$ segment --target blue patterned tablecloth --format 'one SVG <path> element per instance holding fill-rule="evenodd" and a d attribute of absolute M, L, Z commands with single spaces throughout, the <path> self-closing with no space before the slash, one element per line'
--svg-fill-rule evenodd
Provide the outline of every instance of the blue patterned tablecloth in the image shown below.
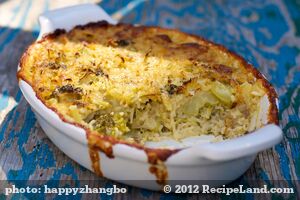
<path fill-rule="evenodd" d="M 269 186 L 273 185 L 275 180 L 279 180 L 284 186 L 294 186 L 300 193 L 300 113 L 300 0 L 265 0 L 240 1 L 234 0 L 198 1 L 183 1 L 175 0 L 171 1 L 113 0 L 114 1 L 104 0 L 98 4 L 114 17 L 122 22 L 149 25 L 156 25 L 179 29 L 186 32 L 200 35 L 217 43 L 222 44 L 241 55 L 260 70 L 276 88 L 279 96 L 279 109 L 280 125 L 284 132 L 284 139 L 282 143 L 271 149 L 260 154 L 251 168 L 241 177 L 230 185 L 234 186 L 240 184 L 249 185 L 254 181 L 259 181 Z M 22 184 L 21 180 L 42 180 L 47 184 L 54 180 L 69 180 L 75 185 L 79 185 L 87 180 L 98 180 L 99 178 L 70 159 L 54 146 L 38 125 L 32 111 L 20 93 L 15 76 L 18 59 L 27 46 L 34 40 L 38 33 L 38 26 L 33 16 L 34 12 L 42 12 L 56 5 L 60 1 L 16 0 L 6 1 L 0 0 L 0 124 L 0 178 L 7 184 Z M 257 194 L 215 195 L 187 195 L 163 194 L 126 186 L 129 190 L 127 196 L 116 196 L 99 195 L 101 199 L 166 199 L 251 199 L 260 198 Z M 41 199 L 38 194 L 15 194 L 9 198 L 16 199 Z M 300 199 L 300 194 L 283 195 L 269 195 L 273 198 L 282 199 Z M 104 179 L 104 185 L 109 188 L 113 183 Z M 68 199 L 85 198 L 85 195 L 79 195 Z M 5 194 L 0 194 L 0 199 L 6 199 Z M 56 195 L 56 200 L 64 197 Z"/>

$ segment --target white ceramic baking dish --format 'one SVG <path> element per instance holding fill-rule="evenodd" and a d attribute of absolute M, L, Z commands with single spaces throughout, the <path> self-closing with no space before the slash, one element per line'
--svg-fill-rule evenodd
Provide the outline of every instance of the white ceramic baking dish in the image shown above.
<path fill-rule="evenodd" d="M 261 103 L 260 122 L 267 125 L 260 129 L 239 138 L 214 143 L 208 142 L 212 137 L 189 138 L 183 143 L 177 143 L 174 141 L 167 141 L 160 143 L 150 143 L 147 145 L 157 147 L 164 145 L 176 147 L 188 146 L 177 152 L 171 155 L 164 163 L 167 173 L 167 181 L 164 183 L 175 184 L 183 180 L 194 183 L 198 182 L 201 184 L 209 183 L 214 186 L 228 183 L 242 175 L 249 167 L 253 162 L 258 152 L 265 150 L 275 145 L 281 141 L 282 137 L 282 131 L 276 124 L 268 124 L 268 115 L 270 103 L 267 97 L 262 99 Z M 36 96 L 31 86 L 21 79 L 19 85 L 24 96 L 32 108 L 40 125 L 52 142 L 66 154 L 81 165 L 93 171 L 85 130 L 61 120 L 55 112 L 47 108 Z M 149 169 L 151 166 L 148 161 L 148 157 L 144 150 L 124 144 L 116 144 L 112 146 L 114 158 L 110 158 L 105 154 L 99 151 L 100 161 L 100 167 L 104 177 L 134 186 L 156 190 L 161 188 L 161 185 L 157 183 L 157 177 Z M 80 25 L 101 20 L 105 20 L 111 23 L 116 23 L 105 11 L 98 6 L 90 4 L 80 5 L 47 12 L 40 16 L 39 20 L 41 29 L 38 40 L 45 34 L 53 31 L 58 28 L 69 30 L 76 25 Z M 149 180 L 147 181 L 135 181 L 137 180 Z"/>

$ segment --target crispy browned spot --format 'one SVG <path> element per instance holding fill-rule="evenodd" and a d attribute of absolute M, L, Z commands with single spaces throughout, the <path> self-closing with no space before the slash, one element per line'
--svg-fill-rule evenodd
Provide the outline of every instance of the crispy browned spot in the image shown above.
<path fill-rule="evenodd" d="M 213 65 L 213 69 L 219 73 L 223 74 L 227 74 L 228 75 L 232 74 L 233 71 L 232 68 L 229 67 L 225 65 L 221 64 L 215 64 L 217 65 Z"/>
<path fill-rule="evenodd" d="M 171 43 L 172 41 L 168 35 L 164 34 L 158 34 L 160 35 L 156 35 L 156 37 L 168 43 Z"/>

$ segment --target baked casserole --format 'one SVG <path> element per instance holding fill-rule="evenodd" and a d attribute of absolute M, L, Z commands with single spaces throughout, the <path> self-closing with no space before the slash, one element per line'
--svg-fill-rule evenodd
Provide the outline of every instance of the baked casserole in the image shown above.
<path fill-rule="evenodd" d="M 31 85 L 39 99 L 48 107 L 57 112 L 62 119 L 102 135 L 111 136 L 126 142 L 143 144 L 148 141 L 158 141 L 166 139 L 180 140 L 187 137 L 209 134 L 224 139 L 240 136 L 259 128 L 264 125 L 259 116 L 262 111 L 260 102 L 266 97 L 271 104 L 269 109 L 268 123 L 277 123 L 276 93 L 272 87 L 258 71 L 240 57 L 220 46 L 196 36 L 169 29 L 122 24 L 112 25 L 102 21 L 81 26 L 77 26 L 70 31 L 58 30 L 45 36 L 39 41 L 32 44 L 24 54 L 21 60 L 18 76 Z"/>

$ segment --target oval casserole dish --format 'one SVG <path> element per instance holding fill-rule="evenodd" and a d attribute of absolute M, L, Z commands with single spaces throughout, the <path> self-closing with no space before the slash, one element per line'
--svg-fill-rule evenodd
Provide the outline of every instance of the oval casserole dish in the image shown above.
<path fill-rule="evenodd" d="M 172 180 L 212 181 L 211 185 L 218 185 L 229 182 L 242 174 L 254 160 L 257 152 L 272 146 L 281 140 L 282 134 L 277 125 L 278 121 L 275 91 L 261 73 L 239 56 L 221 46 L 194 35 L 185 34 L 178 31 L 156 27 L 135 26 L 126 24 L 113 25 L 104 21 L 84 24 L 91 21 L 88 17 L 82 21 L 87 14 L 97 13 L 94 18 L 110 20 L 101 9 L 93 5 L 83 5 L 55 11 L 44 16 L 54 25 L 45 32 L 54 32 L 44 36 L 28 48 L 21 60 L 18 73 L 21 89 L 25 97 L 31 105 L 42 127 L 52 141 L 70 157 L 99 175 L 137 186 L 152 189 L 159 189 L 159 185 L 168 183 Z M 180 141 L 186 138 L 202 135 L 207 133 L 225 141 L 181 148 L 159 145 L 161 140 L 170 140 Z M 71 13 L 82 14 L 81 22 L 75 23 L 76 27 L 60 25 L 55 28 L 55 16 Z M 147 147 L 148 140 L 158 144 L 158 148 Z M 136 182 L 131 180 L 151 180 L 148 182 Z M 68 17 L 64 17 L 65 23 L 68 23 Z M 125 168 L 127 173 L 122 173 Z"/>

